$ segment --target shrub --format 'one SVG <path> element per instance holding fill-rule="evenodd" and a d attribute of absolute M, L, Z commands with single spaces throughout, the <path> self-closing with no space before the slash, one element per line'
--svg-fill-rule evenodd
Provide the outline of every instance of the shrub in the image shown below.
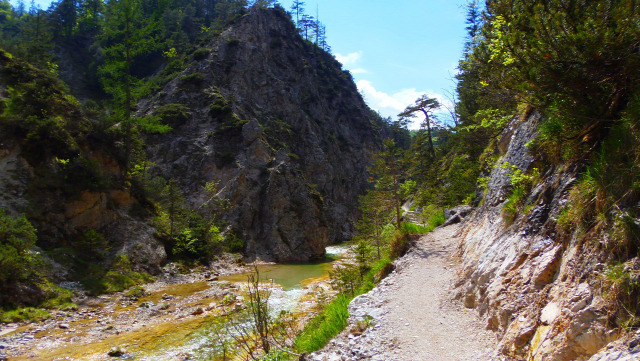
<path fill-rule="evenodd" d="M 204 83 L 205 77 L 202 73 L 197 72 L 195 73 L 182 75 L 178 77 L 181 89 L 193 89 L 200 86 Z"/>
<path fill-rule="evenodd" d="M 168 103 L 170 104 L 165 104 L 159 107 L 155 110 L 154 114 L 159 117 L 162 123 L 167 124 L 173 128 L 179 127 L 188 121 L 191 117 L 191 113 L 190 108 L 182 104 L 174 103 Z"/>
<path fill-rule="evenodd" d="M 211 52 L 211 49 L 209 48 L 199 48 L 193 52 L 193 59 L 199 61 L 203 60 L 207 58 Z"/>
<path fill-rule="evenodd" d="M 229 102 L 225 98 L 220 95 L 218 95 L 210 106 L 210 110 L 209 112 L 210 116 L 215 118 L 218 117 L 223 117 L 228 115 L 232 112 L 232 108 Z"/>
<path fill-rule="evenodd" d="M 74 243 L 74 247 L 83 258 L 89 261 L 103 260 L 110 249 L 110 246 L 101 233 L 94 229 L 89 229 L 82 234 Z"/>
<path fill-rule="evenodd" d="M 111 293 L 118 292 L 133 286 L 154 281 L 153 277 L 146 273 L 133 271 L 129 258 L 125 255 L 121 254 L 116 257 L 113 262 L 110 270 L 106 270 L 101 266 L 95 263 L 89 263 L 83 271 L 81 281 L 90 294 L 94 295 L 104 293 Z"/>
<path fill-rule="evenodd" d="M 176 238 L 176 243 L 173 250 L 173 255 L 183 259 L 199 261 L 205 263 L 211 258 L 213 251 L 214 243 L 213 245 L 214 240 L 196 236 L 191 228 L 185 228 L 180 232 Z"/>
<path fill-rule="evenodd" d="M 510 170 L 510 182 L 512 187 L 512 191 L 508 198 L 502 210 L 502 215 L 507 224 L 511 224 L 523 210 L 525 206 L 525 202 L 532 186 L 536 183 L 540 176 L 539 170 L 537 168 L 533 168 L 530 174 L 526 174 L 516 166 L 505 162 L 501 167 L 501 168 Z"/>
<path fill-rule="evenodd" d="M 18 285 L 26 285 L 30 286 L 34 285 L 39 277 L 36 271 L 40 261 L 38 254 L 33 252 L 33 248 L 37 239 L 35 229 L 27 219 L 23 216 L 16 218 L 6 214 L 4 210 L 0 208 L 0 305 L 14 304 L 18 302 L 19 295 L 17 293 Z"/>

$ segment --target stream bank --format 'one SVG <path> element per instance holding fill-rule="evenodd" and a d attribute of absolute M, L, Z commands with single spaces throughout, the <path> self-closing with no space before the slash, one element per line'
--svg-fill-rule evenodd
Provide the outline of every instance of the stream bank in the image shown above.
<path fill-rule="evenodd" d="M 4 356 L 11 360 L 105 360 L 112 359 L 108 354 L 113 350 L 121 350 L 125 359 L 163 361 L 186 360 L 208 360 L 216 347 L 210 334 L 213 326 L 231 310 L 238 310 L 244 307 L 244 297 L 247 267 L 232 261 L 186 274 L 177 273 L 175 265 L 167 265 L 155 282 L 144 285 L 145 294 L 140 297 L 129 297 L 126 292 L 90 297 L 80 293 L 75 300 L 78 305 L 77 311 L 51 311 L 52 317 L 42 322 L 26 324 L 8 324 L 0 326 L 0 361 Z M 261 276 L 273 279 L 273 291 L 269 301 L 274 313 L 284 310 L 304 314 L 315 307 L 317 295 L 331 292 L 328 280 L 328 272 L 338 256 L 330 247 L 328 261 L 319 263 L 286 265 L 267 264 L 259 265 Z"/>

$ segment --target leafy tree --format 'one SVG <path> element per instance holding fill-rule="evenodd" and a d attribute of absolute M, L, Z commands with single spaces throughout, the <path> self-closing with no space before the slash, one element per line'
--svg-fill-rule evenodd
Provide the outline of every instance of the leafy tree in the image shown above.
<path fill-rule="evenodd" d="M 545 109 L 551 117 L 561 117 L 562 134 L 569 140 L 584 141 L 586 136 L 591 144 L 598 144 L 607 133 L 609 126 L 620 119 L 630 103 L 640 81 L 640 54 L 637 50 L 640 33 L 640 2 L 617 0 L 598 1 L 578 0 L 569 2 L 558 0 L 545 1 L 529 0 L 515 2 L 504 0 L 487 1 L 487 12 L 488 20 L 485 24 L 484 35 L 489 57 L 487 66 L 481 68 L 481 75 L 485 82 L 493 81 L 517 94 L 523 100 L 541 109 Z"/>
<path fill-rule="evenodd" d="M 250 5 L 253 6 L 262 8 L 266 8 L 273 7 L 277 2 L 277 0 L 254 0 L 252 4 Z"/>
<path fill-rule="evenodd" d="M 356 254 L 356 259 L 358 267 L 358 270 L 361 281 L 367 273 L 371 268 L 369 262 L 370 245 L 364 240 L 360 240 L 354 250 Z"/>

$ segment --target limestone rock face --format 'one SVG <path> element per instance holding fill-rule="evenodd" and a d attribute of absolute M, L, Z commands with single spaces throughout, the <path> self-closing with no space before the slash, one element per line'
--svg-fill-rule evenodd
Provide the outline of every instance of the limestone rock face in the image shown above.
<path fill-rule="evenodd" d="M 223 217 L 230 225 L 229 229 L 245 240 L 245 256 L 278 261 L 302 261 L 322 257 L 326 245 L 348 239 L 352 235 L 358 197 L 366 187 L 366 168 L 381 139 L 379 120 L 364 103 L 350 76 L 331 55 L 303 40 L 283 10 L 251 8 L 250 12 L 206 47 L 211 51 L 201 60 L 194 60 L 188 68 L 155 96 L 139 103 L 137 115 L 158 115 L 172 124 L 173 130 L 167 134 L 147 138 L 148 152 L 155 165 L 154 173 L 177 180 L 193 208 L 205 201 L 203 186 L 207 181 L 218 180 L 220 191 L 216 196 L 229 200 L 232 209 L 225 211 Z M 167 103 L 182 111 L 181 116 L 167 116 Z"/>
<path fill-rule="evenodd" d="M 514 118 L 497 145 L 502 157 L 491 172 L 486 196 L 482 204 L 467 218 L 461 231 L 463 238 L 459 250 L 465 272 L 458 282 L 458 296 L 468 307 L 475 307 L 485 319 L 487 327 L 501 334 L 499 347 L 502 353 L 515 359 L 540 360 L 586 360 L 618 337 L 608 319 L 607 306 L 599 292 L 596 278 L 587 276 L 603 272 L 603 255 L 573 239 L 564 243 L 557 240 L 555 224 L 563 205 L 567 201 L 568 191 L 578 172 L 577 165 L 548 170 L 533 188 L 526 202 L 532 205 L 526 214 L 521 214 L 512 223 L 507 223 L 500 214 L 510 192 L 509 166 L 500 168 L 501 164 L 517 165 L 524 173 L 537 166 L 535 157 L 525 146 L 536 134 L 536 128 L 541 116 L 534 112 Z"/>

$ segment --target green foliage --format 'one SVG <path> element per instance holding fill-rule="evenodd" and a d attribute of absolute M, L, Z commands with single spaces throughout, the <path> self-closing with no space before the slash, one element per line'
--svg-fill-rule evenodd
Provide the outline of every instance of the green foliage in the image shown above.
<path fill-rule="evenodd" d="M 383 149 L 375 157 L 373 167 L 369 170 L 372 174 L 371 180 L 375 182 L 375 190 L 378 194 L 377 196 L 376 207 L 386 207 L 388 212 L 395 211 L 396 220 L 395 225 L 399 229 L 401 221 L 401 211 L 400 184 L 405 170 L 402 163 L 403 150 L 398 147 L 393 139 L 388 138 L 383 141 Z"/>
<path fill-rule="evenodd" d="M 111 247 L 102 234 L 94 229 L 89 229 L 82 234 L 74 243 L 74 247 L 83 258 L 88 261 L 100 261 L 104 259 Z"/>
<path fill-rule="evenodd" d="M 271 349 L 268 353 L 260 358 L 261 361 L 287 361 L 291 360 L 291 354 L 287 353 L 285 349 L 281 350 Z"/>
<path fill-rule="evenodd" d="M 0 210 L 0 305 L 13 304 L 19 301 L 16 298 L 19 287 L 23 285 L 28 286 L 32 286 L 38 282 L 39 276 L 36 271 L 40 263 L 40 257 L 33 249 L 37 238 L 35 229 L 27 219 L 23 216 L 16 218 L 9 215 L 2 209 Z"/>
<path fill-rule="evenodd" d="M 195 73 L 187 74 L 179 76 L 178 80 L 182 89 L 193 89 L 199 87 L 203 85 L 205 80 L 205 76 L 201 73 L 197 72 Z"/>
<path fill-rule="evenodd" d="M 150 198 L 155 202 L 156 215 L 153 221 L 159 235 L 164 241 L 169 251 L 169 256 L 182 261 L 207 264 L 215 254 L 223 252 L 241 252 L 245 243 L 231 229 L 223 235 L 219 227 L 219 219 L 221 215 L 228 207 L 228 203 L 225 199 L 221 199 L 216 195 L 218 183 L 213 181 L 206 183 L 204 188 L 210 198 L 198 207 L 199 213 L 187 207 L 182 193 L 173 179 L 168 181 L 161 178 L 153 178 L 147 185 Z"/>
<path fill-rule="evenodd" d="M 538 168 L 533 168 L 529 174 L 526 174 L 515 165 L 512 165 L 506 162 L 500 166 L 504 169 L 509 169 L 510 173 L 509 175 L 512 188 L 511 194 L 508 196 L 507 201 L 503 207 L 502 212 L 503 217 L 507 223 L 512 223 L 525 207 L 525 202 L 533 185 L 534 185 L 539 178 L 540 174 Z"/>
<path fill-rule="evenodd" d="M 192 259 L 204 262 L 208 261 L 212 255 L 215 242 L 218 241 L 219 244 L 223 237 L 216 231 L 218 227 L 212 226 L 209 230 L 207 236 L 203 237 L 194 235 L 194 231 L 190 228 L 183 229 L 177 236 L 175 245 L 173 249 L 173 255 L 185 259 Z"/>
<path fill-rule="evenodd" d="M 25 308 L 21 308 L 4 312 L 0 312 L 0 323 L 15 323 L 27 321 L 32 321 L 37 322 L 45 320 L 51 317 L 51 314 L 45 310 L 40 308 L 27 307 Z"/>
<path fill-rule="evenodd" d="M 298 350 L 309 353 L 318 350 L 326 345 L 328 341 L 337 335 L 346 327 L 348 315 L 348 305 L 352 298 L 340 294 L 330 303 L 326 306 L 322 313 L 315 317 L 307 324 L 302 332 L 296 339 L 295 345 Z"/>
<path fill-rule="evenodd" d="M 224 239 L 224 249 L 229 252 L 234 253 L 241 253 L 244 249 L 244 244 L 245 244 L 244 240 L 235 234 L 236 233 L 232 231 L 226 233 Z"/>
<path fill-rule="evenodd" d="M 349 302 L 356 296 L 370 291 L 378 282 L 392 271 L 391 259 L 386 257 L 367 264 L 366 274 L 361 274 L 362 268 L 358 265 L 344 265 L 331 272 L 332 286 L 340 291 L 337 297 L 331 302 L 324 306 L 320 314 L 313 318 L 296 338 L 295 343 L 295 349 L 301 352 L 313 352 L 325 346 L 327 342 L 338 334 L 345 328 L 347 323 Z M 357 252 L 359 257 L 363 257 L 360 252 L 366 250 L 366 245 Z"/>
<path fill-rule="evenodd" d="M 81 281 L 90 294 L 95 295 L 105 293 L 112 293 L 122 291 L 130 287 L 154 281 L 153 277 L 146 273 L 142 272 L 137 272 L 132 269 L 131 261 L 126 255 L 120 254 L 114 260 L 109 270 L 105 270 L 102 266 L 94 263 L 89 264 L 87 269 L 82 271 Z"/>
<path fill-rule="evenodd" d="M 75 310 L 79 307 L 76 304 L 71 302 L 73 292 L 67 289 L 59 287 L 47 280 L 38 285 L 45 294 L 45 300 L 37 306 L 42 308 L 49 309 L 56 309 L 68 311 L 69 310 Z"/>
<path fill-rule="evenodd" d="M 364 278 L 364 275 L 370 270 L 369 259 L 369 254 L 371 251 L 371 246 L 365 241 L 362 240 L 357 243 L 357 246 L 353 249 L 356 254 L 357 267 L 361 278 Z"/>
<path fill-rule="evenodd" d="M 179 127 L 188 121 L 191 117 L 191 112 L 189 108 L 182 104 L 171 103 L 167 104 L 164 104 L 160 106 L 154 111 L 154 115 L 160 118 L 160 121 L 164 124 L 166 124 L 173 128 Z"/>
<path fill-rule="evenodd" d="M 446 185 L 443 190 L 442 199 L 442 203 L 448 205 L 455 205 L 468 202 L 467 199 L 474 196 L 479 173 L 479 163 L 474 161 L 468 156 L 464 156 L 456 155 L 449 166 L 445 178 Z"/>
<path fill-rule="evenodd" d="M 14 60 L 8 53 L 0 50 L 0 77 L 7 84 L 8 98 L 2 100 L 0 119 L 0 126 L 20 136 L 23 140 L 24 153 L 35 163 L 54 156 L 65 160 L 78 152 L 80 143 L 86 134 L 89 125 L 81 115 L 78 101 L 71 96 L 66 94 L 64 85 L 57 79 L 47 72 L 33 67 L 28 64 Z"/>
<path fill-rule="evenodd" d="M 404 182 L 400 185 L 400 195 L 401 199 L 407 199 L 412 195 L 413 195 L 416 189 L 417 185 L 416 181 L 414 180 L 409 179 Z"/>
<path fill-rule="evenodd" d="M 552 141 L 541 148 L 551 148 L 552 152 L 563 145 L 557 139 L 561 137 L 577 146 L 588 145 L 567 156 L 574 158 L 582 154 L 604 137 L 611 122 L 617 122 L 629 107 L 630 101 L 636 92 L 640 76 L 636 70 L 640 62 L 640 56 L 637 52 L 637 39 L 640 32 L 640 5 L 634 2 L 615 0 L 601 2 L 575 1 L 568 4 L 558 0 L 546 2 L 535 0 L 522 1 L 515 4 L 505 0 L 488 2 L 483 32 L 484 37 L 468 56 L 469 61 L 474 62 L 480 79 L 480 83 L 501 88 L 523 99 L 548 115 L 550 120 L 539 142 Z"/>
<path fill-rule="evenodd" d="M 148 293 L 142 286 L 139 285 L 132 288 L 125 293 L 125 297 L 136 300 L 145 296 L 149 294 Z"/>
<path fill-rule="evenodd" d="M 196 60 L 198 61 L 206 59 L 211 52 L 211 49 L 207 48 L 199 48 L 195 50 L 192 55 L 194 60 Z"/>
<path fill-rule="evenodd" d="M 225 117 L 230 115 L 232 111 L 231 105 L 223 96 L 218 94 L 213 102 L 210 107 L 210 112 L 209 114 L 213 117 Z"/>
<path fill-rule="evenodd" d="M 508 124 L 512 117 L 512 113 L 501 109 L 491 109 L 479 109 L 473 116 L 472 122 L 468 125 L 460 127 L 460 130 L 470 132 L 482 129 L 487 130 L 489 135 L 496 138 Z"/>
<path fill-rule="evenodd" d="M 637 327 L 638 322 L 640 319 L 637 312 L 640 311 L 640 304 L 638 301 L 638 297 L 640 290 L 637 280 L 631 273 L 637 275 L 638 269 L 634 267 L 633 262 L 622 263 L 614 262 L 608 266 L 608 268 L 604 274 L 599 277 L 602 284 L 602 294 L 611 306 L 610 312 L 616 315 L 616 319 L 618 326 L 624 329 L 629 329 Z"/>

